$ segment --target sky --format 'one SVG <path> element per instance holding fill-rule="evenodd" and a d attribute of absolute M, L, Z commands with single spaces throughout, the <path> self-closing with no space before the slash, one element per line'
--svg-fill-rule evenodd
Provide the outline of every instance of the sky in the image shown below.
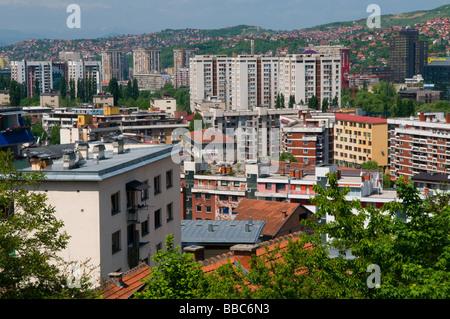
<path fill-rule="evenodd" d="M 47 37 L 75 38 L 84 37 L 95 37 L 113 34 L 135 34 L 160 31 L 166 29 L 177 29 L 188 28 L 211 29 L 247 24 L 275 30 L 291 30 L 304 28 L 331 22 L 344 21 L 366 18 L 372 13 L 367 11 L 368 4 L 377 4 L 381 10 L 381 14 L 391 14 L 436 8 L 450 2 L 441 0 L 333 0 L 169 0 L 52 0 L 0 0 L 0 30 L 14 30 Z M 80 28 L 68 28 L 66 21 L 72 12 L 67 12 L 68 4 L 78 4 L 81 11 Z"/>

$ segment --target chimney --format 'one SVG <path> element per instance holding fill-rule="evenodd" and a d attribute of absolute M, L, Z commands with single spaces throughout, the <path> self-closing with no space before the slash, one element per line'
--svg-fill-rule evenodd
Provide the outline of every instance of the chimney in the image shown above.
<path fill-rule="evenodd" d="M 194 256 L 195 261 L 199 261 L 204 260 L 204 251 L 205 247 L 203 246 L 192 245 L 183 248 L 183 252 L 193 254 Z"/>
<path fill-rule="evenodd" d="M 116 154 L 122 154 L 124 151 L 124 139 L 117 139 L 112 143 L 115 155 Z"/>
<path fill-rule="evenodd" d="M 65 150 L 63 156 L 63 168 L 66 169 L 71 169 L 75 167 L 76 163 L 76 155 L 74 151 L 70 150 Z"/>
<path fill-rule="evenodd" d="M 280 168 L 280 173 L 281 175 L 285 175 L 285 169 L 284 168 Z"/>
<path fill-rule="evenodd" d="M 94 153 L 94 158 L 100 160 L 105 158 L 105 145 L 103 144 L 97 144 L 99 145 L 95 145 L 93 149 Z"/>
<path fill-rule="evenodd" d="M 256 255 L 256 251 L 259 247 L 259 245 L 255 244 L 238 244 L 230 247 L 230 249 L 234 254 L 235 257 L 251 257 L 252 255 Z"/>
<path fill-rule="evenodd" d="M 287 212 L 288 211 L 284 210 L 281 212 L 281 216 L 283 220 L 284 219 L 287 217 Z"/>
<path fill-rule="evenodd" d="M 53 163 L 49 156 L 45 154 L 40 156 L 38 155 L 32 155 L 30 159 L 30 161 L 31 167 L 33 171 L 46 170 L 51 170 L 52 165 Z"/>
<path fill-rule="evenodd" d="M 79 160 L 86 160 L 90 157 L 88 155 L 89 149 L 89 145 L 88 143 L 83 141 L 78 144 L 78 148 Z"/>
<path fill-rule="evenodd" d="M 295 170 L 295 175 L 294 173 L 295 178 L 300 178 L 300 170 Z"/>
<path fill-rule="evenodd" d="M 419 116 L 419 120 L 422 121 L 426 121 L 425 114 L 422 112 L 420 112 Z"/>
<path fill-rule="evenodd" d="M 253 57 L 254 53 L 254 41 L 255 40 L 251 39 L 251 54 Z"/>
<path fill-rule="evenodd" d="M 209 225 L 208 223 L 208 230 L 209 232 L 213 232 L 214 230 L 214 226 L 211 222 Z"/>
<path fill-rule="evenodd" d="M 123 273 L 121 272 L 111 272 L 113 273 L 109 273 L 108 275 L 110 278 L 118 287 L 123 288 L 126 286 L 124 282 L 123 281 Z"/>

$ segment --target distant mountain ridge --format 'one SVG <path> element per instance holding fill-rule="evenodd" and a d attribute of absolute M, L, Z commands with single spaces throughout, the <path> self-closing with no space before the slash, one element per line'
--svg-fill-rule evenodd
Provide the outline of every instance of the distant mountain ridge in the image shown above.
<path fill-rule="evenodd" d="M 450 3 L 433 9 L 427 10 L 419 10 L 410 12 L 395 14 L 385 14 L 381 11 L 381 29 L 389 28 L 395 26 L 412 26 L 417 23 L 425 23 L 429 20 L 432 20 L 438 17 L 450 17 Z M 340 22 L 336 22 L 325 24 L 320 25 L 308 28 L 304 28 L 304 30 L 325 30 L 329 28 L 338 27 L 352 26 L 359 25 L 366 27 L 367 18 L 370 14 L 369 12 L 366 18 L 363 18 L 356 20 Z"/>

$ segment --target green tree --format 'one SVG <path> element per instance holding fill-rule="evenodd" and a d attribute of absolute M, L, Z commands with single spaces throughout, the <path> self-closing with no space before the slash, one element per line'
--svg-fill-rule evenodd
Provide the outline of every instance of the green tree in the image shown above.
<path fill-rule="evenodd" d="M 74 288 L 70 283 L 66 266 L 71 266 L 59 258 L 58 253 L 67 247 L 69 237 L 67 233 L 62 230 L 64 223 L 55 217 L 55 208 L 45 203 L 48 199 L 45 192 L 35 192 L 41 181 L 45 179 L 45 174 L 40 171 L 25 172 L 15 168 L 12 153 L 8 152 L 0 152 L 0 175 L 2 179 L 0 186 L 0 290 L 0 299 L 19 299 L 90 298 L 95 296 L 88 277 L 83 276 Z"/>
<path fill-rule="evenodd" d="M 50 130 L 49 135 L 50 135 L 49 144 L 51 145 L 55 145 L 60 144 L 60 127 L 57 125 L 53 125 Z"/>
<path fill-rule="evenodd" d="M 132 93 L 132 97 L 135 101 L 136 100 L 139 98 L 139 92 L 140 94 L 137 80 L 136 77 L 134 80 L 133 78 Z"/>
<path fill-rule="evenodd" d="M 287 159 L 291 161 L 292 162 L 298 162 L 298 161 L 291 153 L 285 152 L 283 152 L 280 154 L 279 161 L 285 161 Z"/>
<path fill-rule="evenodd" d="M 294 95 L 290 95 L 288 104 L 289 108 L 293 108 L 293 107 L 295 103 L 295 97 Z"/>
<path fill-rule="evenodd" d="M 200 113 L 196 112 L 193 117 L 193 118 L 190 122 L 188 128 L 189 132 L 193 132 L 195 130 L 199 129 L 201 130 L 207 128 L 207 125 L 203 119 L 203 118 Z"/>
<path fill-rule="evenodd" d="M 322 101 L 322 112 L 324 112 L 325 113 L 328 109 L 328 98 L 324 98 Z"/>
<path fill-rule="evenodd" d="M 111 93 L 114 99 L 114 104 L 115 106 L 118 105 L 118 101 L 120 97 L 120 90 L 117 79 L 113 77 L 110 81 L 108 87 L 109 92 Z"/>
<path fill-rule="evenodd" d="M 166 236 L 166 250 L 160 250 L 153 256 L 153 260 L 157 265 L 151 269 L 150 276 L 143 282 L 146 286 L 145 291 L 135 294 L 136 299 L 184 299 L 197 298 L 202 290 L 202 286 L 205 280 L 203 271 L 200 264 L 194 260 L 192 254 L 181 253 L 179 246 L 173 248 L 173 234 Z"/>
<path fill-rule="evenodd" d="M 372 160 L 373 161 L 368 161 L 361 163 L 361 167 L 362 169 L 371 170 L 377 170 L 381 171 L 380 167 L 379 167 L 377 162 Z"/>
<path fill-rule="evenodd" d="M 10 104 L 13 106 L 20 106 L 21 96 L 20 87 L 18 82 L 14 80 L 12 80 L 11 79 L 9 88 L 10 100 Z"/>
<path fill-rule="evenodd" d="M 72 101 L 76 99 L 76 86 L 75 81 L 74 79 L 70 79 L 69 82 L 69 96 L 71 101 L 72 99 Z"/>
<path fill-rule="evenodd" d="M 32 134 L 36 139 L 39 138 L 41 142 L 46 140 L 47 138 L 47 133 L 43 127 L 41 122 L 39 120 L 31 125 L 31 132 Z"/>
<path fill-rule="evenodd" d="M 35 82 L 33 88 L 33 98 L 39 100 L 40 94 L 40 83 L 38 79 L 35 79 Z"/>
<path fill-rule="evenodd" d="M 63 100 L 67 95 L 67 84 L 64 78 L 61 79 L 60 88 L 60 96 Z"/>

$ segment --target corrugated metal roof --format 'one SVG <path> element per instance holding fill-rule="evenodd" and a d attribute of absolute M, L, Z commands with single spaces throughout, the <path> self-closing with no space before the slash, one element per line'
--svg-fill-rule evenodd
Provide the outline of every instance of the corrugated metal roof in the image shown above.
<path fill-rule="evenodd" d="M 249 220 L 181 220 L 181 239 L 182 243 L 197 244 L 222 244 L 253 243 L 258 243 L 259 241 L 262 230 L 266 222 L 265 220 L 251 220 L 251 226 L 246 226 L 249 224 Z"/>

